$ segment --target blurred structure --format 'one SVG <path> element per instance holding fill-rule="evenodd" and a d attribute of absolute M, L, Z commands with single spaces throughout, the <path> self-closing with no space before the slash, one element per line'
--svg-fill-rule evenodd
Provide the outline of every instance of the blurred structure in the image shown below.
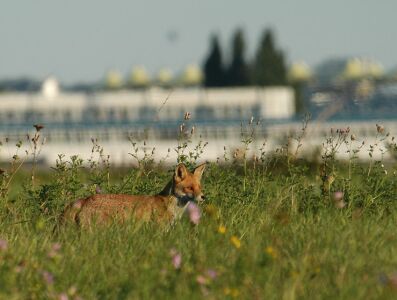
<path fill-rule="evenodd" d="M 208 89 L 195 87 L 202 79 L 202 74 L 196 66 L 189 66 L 182 77 L 185 84 L 192 87 L 166 89 L 158 87 L 130 90 L 112 90 L 120 85 L 120 78 L 116 72 L 108 74 L 108 85 L 110 89 L 93 93 L 69 92 L 60 91 L 58 82 L 53 78 L 45 80 L 39 93 L 7 92 L 0 94 L 0 135 L 15 140 L 24 140 L 27 132 L 32 130 L 32 125 L 37 123 L 44 124 L 47 143 L 42 153 L 48 163 L 54 162 L 59 153 L 71 154 L 83 154 L 90 150 L 89 144 L 92 138 L 97 138 L 104 144 L 116 163 L 123 164 L 132 150 L 127 138 L 138 140 L 144 139 L 157 145 L 168 144 L 163 149 L 175 146 L 179 133 L 179 126 L 184 120 L 184 112 L 190 112 L 198 135 L 205 141 L 216 141 L 223 150 L 223 145 L 229 143 L 240 144 L 240 122 L 246 122 L 253 117 L 255 121 L 274 122 L 290 121 L 295 117 L 293 89 L 286 87 L 274 87 L 218 88 Z M 141 70 L 135 72 L 135 84 L 145 84 L 148 77 Z"/>
<path fill-rule="evenodd" d="M 105 76 L 105 80 L 104 85 L 105 88 L 111 90 L 121 89 L 124 83 L 122 74 L 118 71 L 114 70 L 109 70 Z"/>
<path fill-rule="evenodd" d="M 365 78 L 369 78 L 378 79 L 384 75 L 384 71 L 382 65 L 378 62 L 366 58 L 362 58 L 354 57 L 356 58 L 349 59 L 346 64 L 343 73 L 339 75 L 341 80 L 357 80 Z"/>
<path fill-rule="evenodd" d="M 316 119 L 323 121 L 330 120 L 367 120 L 396 119 L 397 113 L 397 83 L 393 78 L 392 73 L 386 75 L 381 64 L 374 60 L 368 58 L 356 57 L 344 60 L 340 59 L 330 60 L 321 64 L 317 69 L 310 83 L 305 86 L 304 96 L 306 109 L 310 111 Z"/>
<path fill-rule="evenodd" d="M 310 68 L 305 62 L 301 61 L 294 63 L 289 68 L 287 76 L 289 81 L 294 83 L 297 82 L 307 82 L 313 78 L 313 74 L 311 69 Z"/>
<path fill-rule="evenodd" d="M 129 77 L 129 82 L 128 82 L 131 87 L 138 88 L 142 88 L 147 87 L 150 83 L 150 78 L 148 73 L 144 67 L 142 66 L 137 66 L 132 69 L 132 70 Z"/>
<path fill-rule="evenodd" d="M 152 79 L 144 67 L 136 66 L 125 79 L 119 71 L 112 70 L 107 73 L 102 83 L 63 89 L 54 77 L 49 77 L 42 84 L 40 89 L 31 90 L 34 84 L 22 84 L 29 87 L 20 91 L 4 88 L 0 95 L 0 136 L 11 141 L 25 140 L 28 132 L 33 130 L 32 125 L 39 123 L 45 125 L 43 133 L 48 141 L 40 154 L 47 164 L 53 164 L 60 152 L 68 156 L 77 154 L 84 158 L 91 156 L 91 138 L 98 139 L 115 165 L 130 163 L 131 141 L 147 141 L 144 147 L 156 147 L 155 160 L 167 157 L 175 159 L 176 152 L 168 153 L 168 149 L 175 149 L 182 128 L 195 127 L 194 142 L 203 141 L 209 143 L 201 159 L 215 160 L 224 156 L 224 146 L 231 150 L 241 148 L 241 126 L 255 126 L 253 133 L 256 138 L 250 149 L 259 149 L 264 140 L 271 150 L 284 145 L 301 127 L 300 120 L 305 112 L 310 112 L 316 125 L 309 128 L 303 151 L 309 152 L 321 145 L 331 128 L 350 128 L 358 136 L 370 143 L 376 139 L 376 130 L 374 124 L 381 123 L 392 135 L 397 133 L 397 79 L 395 71 L 385 74 L 380 64 L 369 59 L 353 58 L 344 60 L 329 60 L 313 71 L 305 62 L 293 63 L 285 74 L 281 72 L 278 81 L 281 85 L 236 87 L 232 86 L 201 87 L 205 79 L 201 69 L 195 64 L 188 65 L 183 72 L 175 77 L 169 69 L 161 69 Z M 368 158 L 368 148 L 360 153 L 362 159 Z M 289 86 L 280 83 L 285 76 L 288 80 Z M 189 121 L 183 120 L 186 112 L 192 117 Z M 0 151 L 1 159 L 5 159 L 5 151 Z M 279 70 L 283 69 L 281 62 Z"/>
<path fill-rule="evenodd" d="M 201 70 L 198 65 L 192 64 L 186 67 L 181 77 L 181 81 L 182 85 L 189 87 L 196 86 L 200 86 L 203 80 L 203 74 Z"/>
<path fill-rule="evenodd" d="M 170 87 L 172 86 L 174 82 L 173 83 L 174 78 L 171 70 L 166 68 L 164 68 L 158 71 L 156 78 L 156 84 L 162 87 Z"/>

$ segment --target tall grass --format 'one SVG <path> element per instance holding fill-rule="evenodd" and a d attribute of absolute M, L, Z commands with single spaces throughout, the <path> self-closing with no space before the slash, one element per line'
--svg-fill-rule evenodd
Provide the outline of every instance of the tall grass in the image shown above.
<path fill-rule="evenodd" d="M 113 169 L 97 142 L 93 142 L 93 155 L 86 163 L 77 156 L 69 158 L 60 155 L 53 168 L 44 174 L 33 169 L 25 176 L 15 175 L 18 160 L 12 161 L 2 172 L 2 195 L 0 205 L 0 298 L 11 299 L 209 299 L 239 298 L 246 299 L 391 299 L 396 297 L 397 281 L 397 237 L 396 233 L 397 209 L 397 180 L 395 163 L 372 160 L 368 163 L 359 162 L 352 150 L 359 149 L 349 131 L 345 129 L 332 132 L 325 142 L 318 162 L 309 162 L 298 157 L 298 150 L 290 142 L 270 153 L 260 150 L 255 157 L 232 155 L 209 164 L 203 178 L 204 191 L 208 199 L 201 207 L 202 213 L 199 225 L 192 224 L 187 215 L 170 227 L 160 227 L 153 223 L 141 223 L 135 220 L 126 223 L 82 229 L 68 225 L 54 232 L 59 216 L 66 204 L 76 199 L 98 192 L 106 193 L 155 194 L 167 183 L 173 171 L 152 161 L 149 153 L 145 153 L 142 161 L 134 144 L 131 157 L 140 161 L 138 167 L 127 171 L 121 176 Z M 189 134 L 183 131 L 176 147 L 179 160 L 193 167 L 200 159 L 200 154 L 205 150 L 204 141 L 194 146 Z M 243 149 L 249 150 L 255 137 L 252 130 L 242 130 Z M 335 155 L 346 142 L 351 152 L 348 162 L 338 161 Z M 297 136 L 298 148 L 303 139 Z M 379 135 L 386 138 L 386 133 L 378 131 Z M 17 193 L 12 190 L 20 186 Z"/>

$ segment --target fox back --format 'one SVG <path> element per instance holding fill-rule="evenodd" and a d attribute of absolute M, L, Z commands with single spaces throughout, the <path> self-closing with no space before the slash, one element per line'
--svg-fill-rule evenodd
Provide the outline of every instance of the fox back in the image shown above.
<path fill-rule="evenodd" d="M 189 201 L 195 201 L 200 202 L 204 200 L 204 196 L 201 187 L 201 180 L 202 174 L 205 168 L 205 164 L 198 166 L 193 172 L 189 172 L 184 164 L 179 164 L 176 168 L 173 176 L 171 180 L 159 194 L 151 196 L 145 195 L 103 194 L 98 194 L 82 199 L 77 200 L 66 207 L 62 216 L 62 222 L 68 222 L 72 221 L 82 226 L 94 223 L 107 223 L 116 220 L 123 221 L 132 217 L 138 220 L 147 221 L 153 220 L 159 222 L 163 222 L 170 223 L 182 215 Z"/>

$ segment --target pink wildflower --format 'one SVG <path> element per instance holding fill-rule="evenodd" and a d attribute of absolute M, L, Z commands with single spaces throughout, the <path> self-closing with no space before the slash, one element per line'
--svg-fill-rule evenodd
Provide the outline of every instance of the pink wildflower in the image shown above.
<path fill-rule="evenodd" d="M 182 262 L 182 255 L 174 249 L 172 249 L 170 250 L 170 254 L 172 257 L 172 263 L 175 269 L 180 269 Z"/>
<path fill-rule="evenodd" d="M 200 223 L 201 213 L 200 208 L 195 203 L 191 202 L 190 201 L 187 207 L 187 212 L 188 210 L 190 220 L 193 224 L 198 225 L 199 221 Z"/>
<path fill-rule="evenodd" d="M 181 265 L 182 259 L 181 253 L 180 255 L 179 253 L 175 255 L 175 257 L 174 255 L 172 259 L 173 265 L 175 269 L 179 269 Z"/>
<path fill-rule="evenodd" d="M 58 298 L 60 300 L 68 300 L 69 298 L 67 294 L 65 293 L 61 293 Z"/>
<path fill-rule="evenodd" d="M 61 244 L 59 243 L 54 243 L 51 247 L 50 251 L 48 253 L 48 257 L 53 258 L 59 255 L 59 251 L 61 248 Z"/>
<path fill-rule="evenodd" d="M 52 248 L 53 251 L 59 251 L 61 248 L 61 244 L 59 243 L 54 243 L 51 248 Z"/>
<path fill-rule="evenodd" d="M 3 251 L 7 250 L 8 246 L 8 242 L 6 240 L 2 239 L 0 239 L 0 250 L 4 250 Z"/>
<path fill-rule="evenodd" d="M 333 197 L 335 201 L 338 201 L 342 200 L 344 195 L 343 192 L 339 191 L 338 191 L 334 193 Z"/>
<path fill-rule="evenodd" d="M 200 285 L 204 285 L 208 283 L 208 282 L 207 278 L 202 275 L 198 275 L 196 278 L 196 280 Z"/>
<path fill-rule="evenodd" d="M 346 204 L 343 198 L 344 197 L 344 193 L 340 191 L 338 191 L 334 193 L 333 196 L 334 203 L 336 208 L 340 208 L 340 209 L 345 207 L 346 205 Z"/>

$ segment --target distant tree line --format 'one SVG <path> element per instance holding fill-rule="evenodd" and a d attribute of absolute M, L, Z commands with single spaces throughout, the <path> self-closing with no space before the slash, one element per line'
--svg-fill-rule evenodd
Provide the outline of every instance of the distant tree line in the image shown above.
<path fill-rule="evenodd" d="M 205 60 L 203 68 L 205 77 L 204 86 L 209 87 L 244 86 L 252 85 L 263 86 L 268 86 L 283 85 L 287 84 L 287 75 L 286 64 L 283 52 L 276 47 L 274 35 L 271 29 L 266 29 L 263 33 L 254 57 L 247 61 L 245 53 L 246 49 L 244 33 L 242 29 L 237 29 L 233 36 L 231 44 L 231 57 L 229 61 L 225 62 L 224 59 L 225 53 L 222 51 L 217 34 L 212 36 L 210 42 L 210 50 L 208 55 Z"/>

